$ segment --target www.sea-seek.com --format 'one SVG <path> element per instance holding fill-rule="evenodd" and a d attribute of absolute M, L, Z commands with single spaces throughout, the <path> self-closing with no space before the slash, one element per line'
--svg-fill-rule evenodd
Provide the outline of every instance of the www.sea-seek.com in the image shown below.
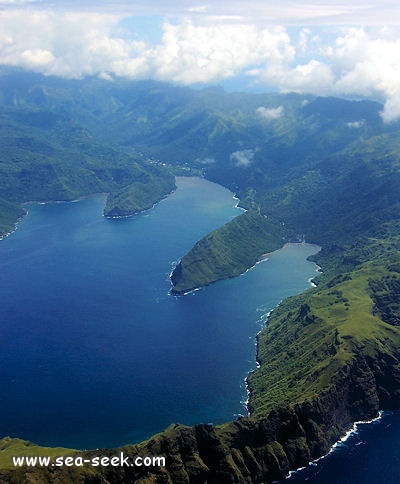
<path fill-rule="evenodd" d="M 110 466 L 117 467 L 121 466 L 136 467 L 165 467 L 166 463 L 166 458 L 162 456 L 142 456 L 128 457 L 122 452 L 118 455 L 109 457 L 107 456 L 96 456 L 89 458 L 85 458 L 81 456 L 63 456 L 52 458 L 48 456 L 12 456 L 12 462 L 15 468 L 24 466 L 33 467 L 60 467 L 65 466 L 70 467 L 75 466 L 79 467 L 88 466 L 96 467 L 101 466 L 106 467 Z"/>

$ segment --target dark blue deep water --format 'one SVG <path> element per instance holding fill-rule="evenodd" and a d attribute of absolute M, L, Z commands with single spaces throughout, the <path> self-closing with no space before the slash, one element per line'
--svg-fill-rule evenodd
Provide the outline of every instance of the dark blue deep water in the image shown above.
<path fill-rule="evenodd" d="M 332 452 L 324 458 L 300 471 L 295 473 L 288 479 L 280 484 L 298 484 L 302 483 L 313 484 L 375 484 L 379 483 L 390 484 L 400 484 L 400 452 L 399 448 L 400 438 L 400 412 L 396 412 L 384 412 L 381 419 L 369 424 L 362 424 L 357 426 L 357 430 L 345 441 L 338 444 Z"/>
<path fill-rule="evenodd" d="M 104 196 L 96 196 L 74 203 L 31 204 L 28 215 L 13 234 L 0 242 L 0 434 L 27 439 L 43 445 L 91 448 L 116 446 L 144 439 L 175 422 L 190 424 L 205 422 L 221 423 L 245 412 L 243 401 L 246 397 L 244 378 L 255 365 L 255 337 L 261 326 L 263 315 L 286 297 L 309 287 L 309 278 L 316 275 L 316 266 L 305 259 L 319 248 L 305 244 L 289 245 L 238 278 L 220 282 L 183 297 L 169 296 L 169 274 L 173 266 L 199 238 L 240 213 L 230 191 L 201 179 L 179 178 L 177 191 L 148 212 L 127 219 L 109 220 L 102 218 Z"/>

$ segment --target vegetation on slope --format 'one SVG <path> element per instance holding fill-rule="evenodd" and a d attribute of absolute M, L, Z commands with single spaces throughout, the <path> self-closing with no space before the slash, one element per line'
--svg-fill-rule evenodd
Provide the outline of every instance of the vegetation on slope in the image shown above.
<path fill-rule="evenodd" d="M 267 415 L 269 411 L 277 406 L 300 403 L 313 400 L 330 389 L 335 383 L 339 374 L 361 355 L 372 360 L 379 353 L 390 358 L 400 350 L 400 329 L 382 320 L 373 310 L 375 297 L 379 295 L 381 303 L 391 292 L 373 282 L 383 277 L 396 282 L 400 276 L 399 269 L 400 256 L 396 253 L 397 266 L 389 261 L 369 262 L 361 265 L 358 269 L 327 282 L 321 286 L 284 302 L 270 316 L 267 328 L 258 335 L 258 360 L 260 367 L 247 377 L 251 394 L 251 409 L 254 416 Z M 384 310 L 388 310 L 390 306 L 383 304 Z M 371 283 L 378 291 L 371 289 Z"/>
<path fill-rule="evenodd" d="M 35 201 L 71 200 L 97 192 L 112 192 L 106 210 L 129 214 L 148 208 L 172 191 L 175 187 L 173 175 L 162 165 L 102 144 L 95 140 L 89 132 L 68 118 L 49 112 L 34 110 L 13 108 L 4 110 L 0 116 L 0 191 L 2 199 L 0 203 L 0 235 L 8 234 L 17 220 L 24 212 L 20 206 L 22 202 Z"/>
<path fill-rule="evenodd" d="M 285 241 L 283 228 L 260 214 L 254 210 L 250 210 L 235 218 L 220 228 L 212 232 L 199 241 L 182 259 L 175 268 L 171 276 L 173 286 L 172 293 L 181 294 L 206 285 L 218 280 L 236 276 L 244 272 L 255 264 L 262 254 L 270 252 L 277 249 L 283 245 Z"/>
<path fill-rule="evenodd" d="M 24 209 L 20 205 L 13 203 L 0 199 L 0 236 L 7 234 L 13 230 L 16 221 L 26 213 Z"/>
<path fill-rule="evenodd" d="M 366 141 L 362 140 L 349 146 L 345 150 L 321 160 L 300 173 L 293 169 L 290 180 L 270 191 L 259 190 L 256 197 L 265 212 L 282 220 L 295 231 L 304 233 L 307 239 L 326 246 L 334 244 L 346 245 L 363 235 L 368 236 L 372 234 L 384 224 L 397 219 L 400 208 L 399 190 L 400 184 L 400 160 L 399 131 L 386 135 L 380 135 Z"/>
<path fill-rule="evenodd" d="M 28 441 L 16 438 L 5 437 L 0 440 L 0 469 L 16 469 L 11 458 L 20 456 L 33 457 L 37 456 L 53 458 L 59 456 L 65 456 L 75 454 L 76 450 L 58 447 L 44 447 L 36 445 Z"/>
<path fill-rule="evenodd" d="M 121 188 L 111 192 L 107 198 L 104 214 L 107 217 L 115 217 L 128 216 L 146 210 L 150 208 L 168 194 L 176 188 L 173 176 L 160 176 L 155 175 L 151 176 L 146 175 L 141 179 Z"/>

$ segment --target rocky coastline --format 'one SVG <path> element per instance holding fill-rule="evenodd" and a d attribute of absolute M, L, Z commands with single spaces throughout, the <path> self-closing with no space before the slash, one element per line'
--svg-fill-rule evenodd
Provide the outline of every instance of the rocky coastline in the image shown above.
<path fill-rule="evenodd" d="M 380 409 L 398 408 L 400 401 L 400 352 L 377 352 L 373 359 L 361 350 L 354 354 L 352 360 L 338 371 L 334 383 L 329 390 L 299 404 L 278 407 L 272 410 L 264 417 L 243 417 L 223 425 L 200 424 L 192 427 L 176 424 L 141 444 L 121 447 L 126 455 L 166 455 L 166 468 L 103 467 L 91 468 L 86 467 L 78 468 L 59 467 L 55 468 L 23 468 L 11 471 L 0 471 L 0 482 L 83 483 L 124 483 L 128 482 L 143 483 L 269 483 L 286 477 L 290 471 L 302 467 L 328 453 L 331 448 L 353 425 L 354 421 L 367 421 L 376 417 Z M 77 453 L 85 458 L 100 454 L 98 450 Z M 113 455 L 115 450 L 101 450 L 101 455 Z"/>

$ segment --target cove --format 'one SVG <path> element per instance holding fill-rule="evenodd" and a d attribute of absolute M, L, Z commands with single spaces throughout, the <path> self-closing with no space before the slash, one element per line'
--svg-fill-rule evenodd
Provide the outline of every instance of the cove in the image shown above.
<path fill-rule="evenodd" d="M 239 214 L 232 193 L 220 186 L 202 179 L 177 177 L 178 190 L 149 211 L 127 219 L 108 220 L 102 217 L 105 198 L 102 194 L 73 203 L 31 204 L 28 215 L 13 234 L 0 242 L 0 298 L 2 310 L 0 349 L 0 395 L 1 401 L 0 436 L 19 437 L 43 445 L 83 448 L 113 447 L 142 440 L 164 429 L 171 423 L 195 424 L 202 422 L 222 423 L 246 412 L 243 402 L 246 398 L 245 377 L 256 366 L 255 343 L 257 333 L 265 322 L 265 315 L 284 298 L 310 288 L 310 278 L 316 275 L 317 267 L 306 259 L 320 248 L 306 244 L 289 244 L 243 275 L 236 278 L 219 282 L 183 297 L 171 297 L 169 274 L 176 263 L 198 239 Z"/>

